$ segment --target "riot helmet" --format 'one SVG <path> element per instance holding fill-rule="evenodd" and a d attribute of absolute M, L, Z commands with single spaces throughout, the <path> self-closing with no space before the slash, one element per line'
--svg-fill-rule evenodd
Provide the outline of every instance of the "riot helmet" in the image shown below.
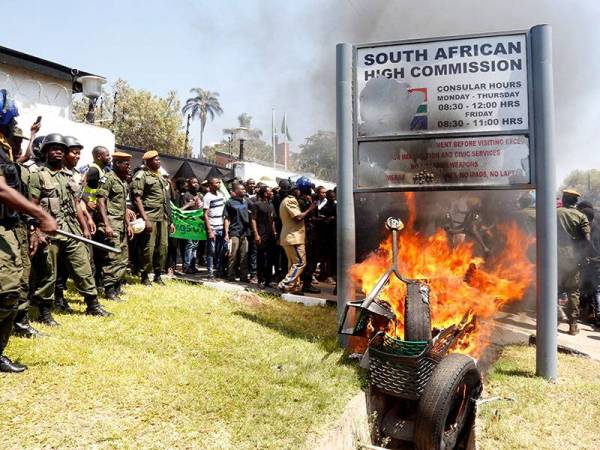
<path fill-rule="evenodd" d="M 75 137 L 71 136 L 65 136 L 64 135 L 63 140 L 65 144 L 68 148 L 75 147 L 79 148 L 80 150 L 84 147 Z"/>
<path fill-rule="evenodd" d="M 57 133 L 52 133 L 44 137 L 41 147 L 41 153 L 45 153 L 49 145 L 59 145 L 67 148 L 67 144 L 64 138 L 61 134 Z"/>
<path fill-rule="evenodd" d="M 45 136 L 38 136 L 33 140 L 32 145 L 32 149 L 35 161 L 40 161 L 42 160 L 42 156 L 41 151 L 43 141 L 45 138 Z"/>

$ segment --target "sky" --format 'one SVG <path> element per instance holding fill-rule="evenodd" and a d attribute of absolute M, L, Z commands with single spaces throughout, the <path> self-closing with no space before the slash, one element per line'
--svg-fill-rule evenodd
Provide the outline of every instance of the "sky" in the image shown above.
<path fill-rule="evenodd" d="M 253 116 L 253 126 L 261 129 L 269 140 L 272 108 L 276 110 L 276 127 L 280 126 L 283 112 L 287 112 L 289 129 L 295 147 L 319 129 L 335 130 L 335 45 L 339 42 L 354 43 L 521 29 L 540 23 L 551 23 L 554 33 L 554 57 L 559 181 L 572 169 L 600 168 L 600 152 L 597 147 L 597 129 L 600 122 L 600 86 L 597 81 L 600 70 L 600 3 L 596 0 L 312 0 L 221 0 L 217 1 L 165 0 L 87 2 L 66 0 L 20 2 L 0 0 L 4 18 L 0 40 L 1 45 L 75 68 L 105 76 L 110 83 L 121 77 L 135 88 L 148 90 L 160 96 L 174 89 L 183 103 L 193 86 L 219 92 L 224 114 L 206 125 L 204 144 L 221 141 L 223 128 L 235 126 L 239 113 L 246 112 Z M 190 132 L 198 152 L 199 125 L 194 122 Z"/>

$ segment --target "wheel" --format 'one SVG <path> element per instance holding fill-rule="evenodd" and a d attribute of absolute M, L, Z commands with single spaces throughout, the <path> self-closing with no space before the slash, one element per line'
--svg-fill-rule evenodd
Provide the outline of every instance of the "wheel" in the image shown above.
<path fill-rule="evenodd" d="M 452 450 L 464 439 L 467 434 L 474 410 L 474 400 L 480 396 L 482 384 L 481 375 L 473 359 L 465 355 L 459 354 L 450 354 L 441 361 L 435 369 L 421 396 L 417 410 L 415 429 L 415 441 L 417 450 Z"/>
<path fill-rule="evenodd" d="M 405 311 L 404 334 L 404 339 L 408 341 L 427 341 L 432 340 L 429 298 L 429 286 L 419 283 L 409 283 L 407 286 L 407 292 L 405 300 Z"/>

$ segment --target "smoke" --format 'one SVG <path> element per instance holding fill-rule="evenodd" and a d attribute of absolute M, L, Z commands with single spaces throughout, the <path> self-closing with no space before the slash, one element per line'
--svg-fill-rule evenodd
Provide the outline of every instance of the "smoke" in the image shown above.
<path fill-rule="evenodd" d="M 593 0 L 489 0 L 477 2 L 470 0 L 327 0 L 311 0 L 303 2 L 260 1 L 255 7 L 245 7 L 242 14 L 225 14 L 218 20 L 204 20 L 194 27 L 205 36 L 210 35 L 215 45 L 223 46 L 224 53 L 236 52 L 236 66 L 244 68 L 233 74 L 243 86 L 247 74 L 248 80 L 243 93 L 235 93 L 248 96 L 248 108 L 263 129 L 269 130 L 271 105 L 288 112 L 292 132 L 307 136 L 318 129 L 335 129 L 335 44 L 342 42 L 357 43 L 524 29 L 540 23 L 553 25 L 556 116 L 560 180 L 572 169 L 600 165 L 600 152 L 595 151 L 595 129 L 600 121 L 600 89 L 596 79 L 600 69 L 600 59 L 597 48 L 600 37 L 600 2 Z M 222 1 L 223 10 L 239 8 L 238 3 Z"/>

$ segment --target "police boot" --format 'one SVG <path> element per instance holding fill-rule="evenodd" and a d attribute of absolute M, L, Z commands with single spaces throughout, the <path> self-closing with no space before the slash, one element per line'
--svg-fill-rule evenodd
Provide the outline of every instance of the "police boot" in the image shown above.
<path fill-rule="evenodd" d="M 112 316 L 113 314 L 103 309 L 103 308 L 100 304 L 96 295 L 90 295 L 84 297 L 85 302 L 87 306 L 85 313 L 86 315 L 90 315 L 106 317 Z"/>
<path fill-rule="evenodd" d="M 151 286 L 152 284 L 149 278 L 147 273 L 143 272 L 142 271 L 141 278 L 141 284 L 145 286 Z"/>
<path fill-rule="evenodd" d="M 19 373 L 25 371 L 27 368 L 27 366 L 11 361 L 8 357 L 4 356 L 0 356 L 0 372 L 9 373 Z"/>
<path fill-rule="evenodd" d="M 54 306 L 56 311 L 59 312 L 70 314 L 74 313 L 74 311 L 70 306 L 62 293 L 62 292 L 58 293 L 55 293 L 55 306 Z"/>
<path fill-rule="evenodd" d="M 40 337 L 44 335 L 37 330 L 30 324 L 27 310 L 22 310 L 24 311 L 19 311 L 15 319 L 13 333 L 15 336 L 29 338 Z"/>
<path fill-rule="evenodd" d="M 109 300 L 117 302 L 123 302 L 124 300 L 120 298 L 118 291 L 116 286 L 107 286 L 105 289 L 105 294 L 104 294 L 106 299 Z"/>
<path fill-rule="evenodd" d="M 161 277 L 161 273 L 159 272 L 155 272 L 154 277 L 154 283 L 163 286 L 165 286 L 165 284 Z"/>
<path fill-rule="evenodd" d="M 123 290 L 124 280 L 123 282 L 122 280 L 118 282 L 116 286 L 117 295 L 120 296 L 124 294 Z"/>
<path fill-rule="evenodd" d="M 569 329 L 568 334 L 574 336 L 578 334 L 580 330 L 576 321 L 571 321 L 569 325 Z"/>
<path fill-rule="evenodd" d="M 40 312 L 38 320 L 39 322 L 48 326 L 55 327 L 60 325 L 53 317 L 51 311 L 52 309 L 50 305 L 39 305 L 39 312 Z"/>

